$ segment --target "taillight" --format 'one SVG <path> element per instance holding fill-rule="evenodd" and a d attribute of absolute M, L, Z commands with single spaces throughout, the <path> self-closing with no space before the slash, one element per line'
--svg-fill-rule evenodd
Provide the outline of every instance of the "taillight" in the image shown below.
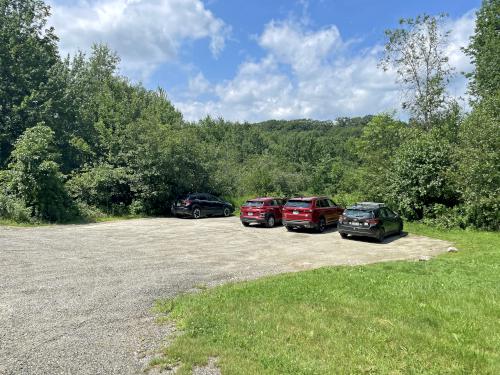
<path fill-rule="evenodd" d="M 193 202 L 190 200 L 185 200 L 183 201 L 182 202 L 184 206 L 188 206 Z"/>

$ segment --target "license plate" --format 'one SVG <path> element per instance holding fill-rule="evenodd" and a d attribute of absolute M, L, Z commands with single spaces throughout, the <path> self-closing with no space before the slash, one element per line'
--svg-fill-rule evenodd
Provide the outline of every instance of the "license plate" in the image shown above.
<path fill-rule="evenodd" d="M 352 222 L 351 224 L 354 226 L 358 226 L 361 224 L 358 222 Z"/>
<path fill-rule="evenodd" d="M 253 216 L 253 212 L 248 212 L 248 216 Z"/>
<path fill-rule="evenodd" d="M 295 210 L 293 212 L 294 215 L 298 215 L 299 213 L 299 211 Z"/>

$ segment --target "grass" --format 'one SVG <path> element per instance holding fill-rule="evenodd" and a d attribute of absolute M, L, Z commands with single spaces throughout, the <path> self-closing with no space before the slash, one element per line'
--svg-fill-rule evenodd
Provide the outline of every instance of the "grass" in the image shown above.
<path fill-rule="evenodd" d="M 91 219 L 93 220 L 78 219 L 69 222 L 59 223 L 59 225 L 63 225 L 86 224 L 94 223 L 109 222 L 126 220 L 142 218 L 146 216 L 132 215 L 121 215 L 119 216 L 102 216 Z M 23 227 L 34 227 L 55 225 L 54 223 L 42 222 L 33 222 L 29 223 L 23 222 L 17 222 L 12 220 L 4 219 L 0 219 L 0 226 Z"/>
<path fill-rule="evenodd" d="M 500 374 L 500 233 L 455 230 L 441 231 L 417 224 L 408 224 L 410 232 L 452 241 L 459 249 L 458 253 L 447 253 L 428 262 L 392 262 L 353 267 L 328 267 L 305 272 L 280 275 L 249 282 L 230 284 L 193 294 L 182 295 L 172 300 L 158 301 L 156 310 L 167 315 L 167 319 L 175 322 L 181 333 L 164 352 L 164 356 L 153 361 L 152 365 L 169 367 L 180 366 L 178 373 L 188 374 L 195 365 L 206 364 L 209 357 L 217 357 L 222 374 Z"/>

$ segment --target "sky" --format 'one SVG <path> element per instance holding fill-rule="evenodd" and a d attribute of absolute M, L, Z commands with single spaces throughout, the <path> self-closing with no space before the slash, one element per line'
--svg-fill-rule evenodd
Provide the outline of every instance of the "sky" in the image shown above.
<path fill-rule="evenodd" d="M 52 10 L 51 23 L 60 39 L 59 45 L 62 56 L 79 51 L 88 51 L 93 43 L 105 43 L 121 57 L 119 73 L 152 89 L 162 87 L 187 121 L 195 121 L 208 115 L 233 121 L 252 122 L 273 119 L 291 119 L 306 118 L 322 120 L 389 112 L 403 118 L 407 115 L 401 110 L 401 93 L 393 71 L 383 72 L 378 66 L 385 40 L 384 30 L 397 27 L 399 19 L 425 13 L 433 15 L 443 13 L 449 14 L 445 27 L 451 31 L 445 52 L 456 73 L 449 87 L 450 94 L 467 105 L 466 81 L 461 72 L 472 70 L 469 59 L 459 48 L 467 45 L 474 28 L 475 13 L 480 6 L 481 0 L 422 0 L 418 1 L 370 0 L 159 0 L 49 0 Z"/>

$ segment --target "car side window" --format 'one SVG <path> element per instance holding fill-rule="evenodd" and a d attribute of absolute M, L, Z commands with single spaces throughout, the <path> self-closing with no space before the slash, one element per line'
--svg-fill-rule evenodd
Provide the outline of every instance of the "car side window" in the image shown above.
<path fill-rule="evenodd" d="M 324 200 L 320 199 L 321 200 L 317 200 L 316 203 L 316 207 L 321 208 L 325 207 Z"/>
<path fill-rule="evenodd" d="M 209 200 L 206 194 L 199 194 L 197 197 L 197 199 L 207 201 L 205 200 Z"/>
<path fill-rule="evenodd" d="M 276 200 L 272 200 L 271 202 L 271 206 L 277 206 L 278 204 Z"/>
<path fill-rule="evenodd" d="M 394 218 L 396 215 L 393 211 L 387 208 L 385 209 L 387 217 L 392 218 Z"/>
<path fill-rule="evenodd" d="M 329 199 L 328 200 L 328 201 L 330 205 L 330 207 L 337 207 L 338 205 L 333 201 Z"/>
<path fill-rule="evenodd" d="M 388 218 L 389 216 L 388 217 L 387 212 L 385 208 L 382 208 L 378 211 L 380 211 L 380 217 L 383 218 Z"/>

